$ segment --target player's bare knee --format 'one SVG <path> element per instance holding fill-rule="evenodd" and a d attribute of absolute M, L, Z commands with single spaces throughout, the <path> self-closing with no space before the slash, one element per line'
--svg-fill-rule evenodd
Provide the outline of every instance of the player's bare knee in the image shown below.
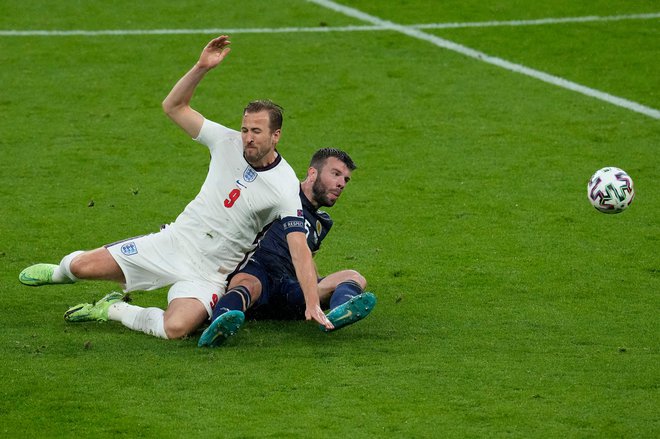
<path fill-rule="evenodd" d="M 163 330 L 169 339 L 176 339 L 185 337 L 197 329 L 202 323 L 208 319 L 209 315 L 204 305 L 198 299 L 192 298 L 175 298 L 170 303 L 163 315 Z"/>
<path fill-rule="evenodd" d="M 91 268 L 92 264 L 89 256 L 89 252 L 85 252 L 73 258 L 69 265 L 69 269 L 74 276 L 80 279 L 84 279 L 90 277 Z"/>
<path fill-rule="evenodd" d="M 69 269 L 72 275 L 79 279 L 88 279 L 109 280 L 121 283 L 125 283 L 125 277 L 120 267 L 107 249 L 103 248 L 84 252 L 74 257 L 69 264 Z"/>
<path fill-rule="evenodd" d="M 359 284 L 360 285 L 362 289 L 366 288 L 367 284 L 366 278 L 360 274 L 360 273 L 355 270 L 346 270 L 347 278 L 346 280 L 350 280 L 355 282 Z"/>
<path fill-rule="evenodd" d="M 169 340 L 170 339 L 178 339 L 182 338 L 186 336 L 191 332 L 192 332 L 192 328 L 185 321 L 181 319 L 176 319 L 170 318 L 164 320 L 164 330 Z"/>

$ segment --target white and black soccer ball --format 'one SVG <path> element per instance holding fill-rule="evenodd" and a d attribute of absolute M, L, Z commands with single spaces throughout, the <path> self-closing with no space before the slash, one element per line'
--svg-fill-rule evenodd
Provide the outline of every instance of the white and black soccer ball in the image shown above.
<path fill-rule="evenodd" d="M 595 208 L 601 212 L 609 214 L 614 214 L 619 213 L 626 209 L 632 202 L 635 196 L 633 180 L 626 172 L 619 168 L 613 167 L 607 167 L 597 170 L 590 179 L 587 188 L 589 201 Z"/>

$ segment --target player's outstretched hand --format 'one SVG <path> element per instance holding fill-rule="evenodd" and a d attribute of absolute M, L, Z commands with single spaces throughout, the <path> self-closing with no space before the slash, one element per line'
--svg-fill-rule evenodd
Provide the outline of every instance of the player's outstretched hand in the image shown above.
<path fill-rule="evenodd" d="M 333 325 L 319 306 L 318 305 L 311 308 L 306 308 L 305 314 L 306 320 L 314 320 L 325 327 L 328 331 L 334 329 Z"/>
<path fill-rule="evenodd" d="M 228 46 L 230 45 L 229 36 L 223 35 L 212 40 L 207 44 L 199 58 L 198 65 L 203 68 L 207 69 L 211 69 L 217 66 L 231 50 Z"/>

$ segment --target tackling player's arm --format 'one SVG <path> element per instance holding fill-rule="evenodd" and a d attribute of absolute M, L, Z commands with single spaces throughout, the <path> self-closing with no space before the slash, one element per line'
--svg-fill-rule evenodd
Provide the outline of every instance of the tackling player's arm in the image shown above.
<path fill-rule="evenodd" d="M 320 307 L 316 270 L 311 251 L 308 246 L 304 232 L 291 232 L 287 234 L 287 241 L 296 275 L 304 295 L 306 304 L 305 316 L 307 320 L 313 319 L 323 326 L 327 329 L 333 329 L 334 327 Z"/>
<path fill-rule="evenodd" d="M 190 70 L 178 81 L 165 99 L 162 104 L 163 109 L 170 118 L 193 138 L 198 137 L 204 120 L 202 115 L 190 107 L 190 102 L 196 88 L 208 71 L 216 67 L 230 51 L 228 36 L 223 35 L 214 39 L 207 44 L 194 67 Z"/>

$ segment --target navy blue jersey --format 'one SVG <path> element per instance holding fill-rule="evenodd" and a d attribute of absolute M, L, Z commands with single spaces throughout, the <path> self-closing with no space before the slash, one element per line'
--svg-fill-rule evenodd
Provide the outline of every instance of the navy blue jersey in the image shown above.
<path fill-rule="evenodd" d="M 256 249 L 249 259 L 257 261 L 266 268 L 270 276 L 277 278 L 289 277 L 296 278 L 295 270 L 291 258 L 282 220 L 273 222 L 259 242 Z M 307 242 L 312 254 L 319 250 L 322 241 L 328 233 L 333 223 L 329 215 L 325 212 L 315 208 L 301 190 L 300 195 L 302 203 Z"/>

